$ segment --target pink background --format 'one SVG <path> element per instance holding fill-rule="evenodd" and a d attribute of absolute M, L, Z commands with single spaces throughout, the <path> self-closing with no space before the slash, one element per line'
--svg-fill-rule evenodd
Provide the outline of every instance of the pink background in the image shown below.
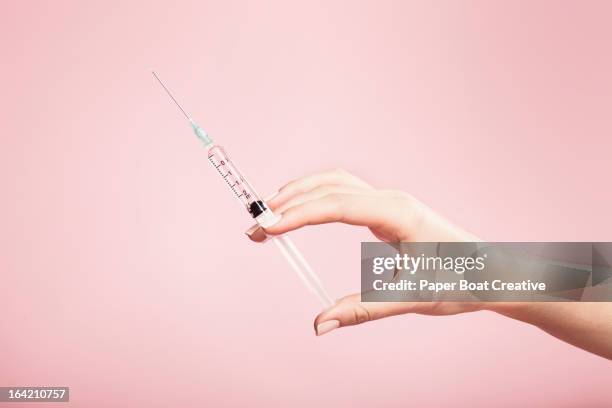
<path fill-rule="evenodd" d="M 187 108 L 227 150 L 264 196 L 294 177 L 341 166 L 380 187 L 406 189 L 457 223 L 488 240 L 610 240 L 612 228 L 610 183 L 612 80 L 610 2 L 384 2 L 190 2 L 26 1 L 4 3 L 0 15 L 2 99 L 0 127 L 0 385 L 70 385 L 72 406 L 354 406 L 609 406 L 612 363 L 561 342 L 530 326 L 487 313 L 442 318 L 406 316 L 341 330 L 316 339 L 311 322 L 320 308 L 315 298 L 306 292 L 272 245 L 253 245 L 241 234 L 251 223 L 209 166 L 202 148 L 179 113 L 146 69 L 155 67 Z M 366 230 L 332 224 L 300 231 L 292 236 L 336 298 L 359 290 L 359 241 L 372 239 Z"/>

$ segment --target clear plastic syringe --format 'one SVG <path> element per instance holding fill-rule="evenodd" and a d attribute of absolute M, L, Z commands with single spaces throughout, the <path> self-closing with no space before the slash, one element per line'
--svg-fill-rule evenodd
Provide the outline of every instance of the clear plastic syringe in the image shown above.
<path fill-rule="evenodd" d="M 249 183 L 232 162 L 223 148 L 214 144 L 212 139 L 186 112 L 173 96 L 154 71 L 151 72 L 190 123 L 194 132 L 208 150 L 208 158 L 210 162 L 221 176 L 232 192 L 258 224 L 263 228 L 270 227 L 280 220 L 280 217 L 271 211 Z M 334 303 L 323 287 L 319 278 L 287 235 L 273 236 L 273 241 L 307 288 L 314 293 L 325 307 L 330 307 Z"/>

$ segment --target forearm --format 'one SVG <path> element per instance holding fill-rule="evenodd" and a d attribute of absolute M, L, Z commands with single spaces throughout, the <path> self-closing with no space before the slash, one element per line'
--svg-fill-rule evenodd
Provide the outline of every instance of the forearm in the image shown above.
<path fill-rule="evenodd" d="M 540 303 L 486 303 L 485 308 L 511 318 L 531 324 L 564 341 L 583 349 L 612 360 L 612 303 L 579 302 L 544 302 Z"/>

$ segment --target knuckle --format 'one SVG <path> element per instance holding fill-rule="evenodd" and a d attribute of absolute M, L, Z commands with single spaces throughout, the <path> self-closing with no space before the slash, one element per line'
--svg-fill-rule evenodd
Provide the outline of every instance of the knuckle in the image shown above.
<path fill-rule="evenodd" d="M 330 216 L 336 220 L 341 220 L 345 209 L 345 195 L 340 193 L 335 192 L 327 195 L 326 199 L 330 205 Z"/>
<path fill-rule="evenodd" d="M 345 195 L 341 193 L 336 192 L 332 192 L 326 196 L 327 200 L 337 209 L 340 210 L 344 202 Z"/>
<path fill-rule="evenodd" d="M 333 186 L 323 185 L 324 186 L 319 186 L 314 189 L 313 191 L 315 194 L 319 194 L 325 196 L 325 195 L 334 194 L 332 193 L 336 190 Z"/>

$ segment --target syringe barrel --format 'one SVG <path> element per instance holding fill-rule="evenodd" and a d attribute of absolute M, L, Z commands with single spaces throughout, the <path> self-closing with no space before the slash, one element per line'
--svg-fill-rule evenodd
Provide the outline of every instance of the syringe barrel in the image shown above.
<path fill-rule="evenodd" d="M 220 146 L 213 145 L 208 151 L 208 158 L 212 165 L 215 167 L 237 199 L 241 202 L 254 219 L 264 212 L 267 208 L 264 202 L 259 196 L 249 183 L 243 176 L 231 160 L 224 149 Z"/>
<path fill-rule="evenodd" d="M 222 177 L 230 189 L 261 227 L 267 228 L 277 222 L 280 218 L 267 208 L 264 202 L 236 167 L 222 147 L 213 145 L 208 151 L 208 159 Z M 329 307 L 334 303 L 324 289 L 319 278 L 286 234 L 274 237 L 274 241 L 285 258 L 301 279 L 303 284 L 319 298 L 324 307 Z"/>

